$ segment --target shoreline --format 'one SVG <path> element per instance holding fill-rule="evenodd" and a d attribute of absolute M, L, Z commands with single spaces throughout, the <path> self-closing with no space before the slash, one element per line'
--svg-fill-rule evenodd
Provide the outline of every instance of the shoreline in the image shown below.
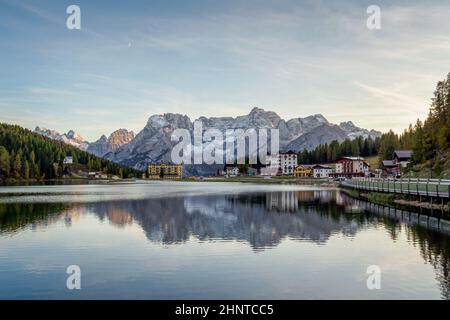
<path fill-rule="evenodd" d="M 132 178 L 126 179 L 96 179 L 74 178 L 70 178 L 66 179 L 50 179 L 38 180 L 34 179 L 26 180 L 4 181 L 0 182 L 0 187 L 22 186 L 51 185 L 81 185 L 99 183 L 114 183 L 127 182 L 141 180 L 141 179 Z"/>
<path fill-rule="evenodd" d="M 329 179 L 323 179 L 287 177 L 275 177 L 267 178 L 259 176 L 243 176 L 239 177 L 231 177 L 227 178 L 221 177 L 210 177 L 195 181 L 208 182 L 233 182 L 261 184 L 288 184 L 311 185 L 318 185 L 326 187 L 337 187 L 338 183 L 334 181 L 330 181 Z"/>
<path fill-rule="evenodd" d="M 139 178 L 119 179 L 85 179 L 81 178 L 59 179 L 37 180 L 19 180 L 12 182 L 1 182 L 0 187 L 23 186 L 46 185 L 76 185 L 93 184 L 120 183 L 127 182 L 150 181 L 186 182 L 204 182 L 241 183 L 264 184 L 290 184 L 309 185 L 329 187 L 338 187 L 338 183 L 327 179 L 323 179 L 287 177 L 276 177 L 266 178 L 258 176 L 241 176 L 237 177 L 231 177 L 227 178 L 223 177 L 206 177 L 202 178 L 196 177 L 187 177 L 180 179 L 143 179 Z"/>

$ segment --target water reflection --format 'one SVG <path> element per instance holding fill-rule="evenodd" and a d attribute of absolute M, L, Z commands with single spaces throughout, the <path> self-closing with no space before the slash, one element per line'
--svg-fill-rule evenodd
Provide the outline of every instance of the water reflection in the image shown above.
<path fill-rule="evenodd" d="M 60 204 L 0 204 L 0 235 L 20 231 L 26 228 L 38 229 L 45 228 L 58 221 L 63 221 L 66 227 L 72 227 L 83 215 L 90 214 L 121 229 L 134 225 L 139 225 L 151 243 L 169 245 L 186 243 L 193 236 L 201 241 L 222 241 L 231 240 L 247 243 L 255 252 L 278 246 L 285 238 L 325 245 L 332 235 L 338 234 L 344 237 L 353 237 L 359 232 L 375 226 L 383 226 L 389 233 L 392 240 L 396 240 L 403 231 L 406 235 L 410 244 L 419 247 L 422 258 L 434 267 L 443 298 L 450 299 L 450 278 L 449 274 L 450 250 L 449 236 L 445 234 L 445 221 L 438 218 L 437 225 L 433 218 L 427 218 L 427 224 L 421 223 L 422 217 L 414 213 L 378 206 L 351 198 L 340 192 L 323 190 L 313 191 L 294 191 L 247 194 L 232 194 L 158 198 L 139 200 L 125 200 L 66 205 Z"/>
<path fill-rule="evenodd" d="M 333 234 L 340 232 L 348 236 L 353 236 L 361 225 L 352 222 L 352 216 L 342 215 L 342 208 L 335 203 L 336 192 L 279 192 L 260 194 L 186 197 L 187 198 L 155 199 L 87 204 L 87 209 L 97 215 L 101 221 L 106 219 L 115 225 L 121 227 L 134 222 L 141 226 L 149 240 L 166 244 L 183 243 L 192 235 L 201 240 L 211 240 L 215 239 L 245 241 L 255 250 L 259 250 L 278 245 L 285 237 L 323 243 Z"/>
<path fill-rule="evenodd" d="M 403 229 L 410 231 L 418 228 L 407 228 L 402 224 L 416 225 L 438 230 L 440 225 L 442 233 L 450 230 L 445 228 L 446 220 L 381 206 L 354 199 L 340 192 L 324 190 L 314 191 L 294 191 L 245 194 L 212 195 L 136 200 L 123 200 L 69 205 L 50 203 L 0 204 L 0 232 L 16 231 L 27 226 L 43 228 L 61 219 L 69 227 L 84 214 L 93 213 L 101 221 L 107 221 L 120 228 L 136 223 L 142 228 L 149 240 L 169 244 L 186 242 L 192 234 L 200 240 L 217 239 L 231 239 L 248 242 L 255 250 L 275 246 L 285 237 L 324 243 L 332 234 L 341 233 L 346 236 L 354 236 L 358 230 L 365 227 L 369 223 L 375 224 L 381 222 L 391 233 L 393 241 Z"/>
<path fill-rule="evenodd" d="M 0 235 L 9 232 L 16 232 L 30 225 L 32 229 L 45 228 L 50 225 L 59 220 L 63 214 L 64 210 L 68 208 L 72 208 L 67 212 L 67 216 L 72 216 L 75 214 L 72 207 L 61 204 L 39 204 L 27 203 L 25 204 L 15 203 L 13 204 L 0 204 Z"/>

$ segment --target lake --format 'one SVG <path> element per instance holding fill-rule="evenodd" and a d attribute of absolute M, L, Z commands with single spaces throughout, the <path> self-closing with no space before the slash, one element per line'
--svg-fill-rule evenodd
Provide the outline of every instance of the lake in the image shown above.
<path fill-rule="evenodd" d="M 372 205 L 349 197 L 344 192 L 331 188 L 291 185 L 262 185 L 210 182 L 137 182 L 124 184 L 0 187 L 0 299 L 383 299 L 450 299 L 450 233 L 416 214 Z M 69 290 L 66 285 L 68 266 L 79 266 L 81 273 L 81 290 Z M 379 289 L 368 289 L 369 266 L 378 268 Z M 438 226 L 445 226 L 444 220 L 437 216 Z"/>

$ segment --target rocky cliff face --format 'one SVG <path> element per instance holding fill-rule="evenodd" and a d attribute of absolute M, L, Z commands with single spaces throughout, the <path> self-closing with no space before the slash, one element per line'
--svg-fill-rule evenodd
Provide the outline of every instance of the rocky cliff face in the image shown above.
<path fill-rule="evenodd" d="M 96 141 L 88 145 L 87 151 L 96 155 L 102 157 L 109 153 L 114 151 L 133 140 L 135 138 L 135 134 L 133 131 L 129 131 L 125 129 L 120 129 L 113 132 L 108 138 L 104 134 Z"/>
<path fill-rule="evenodd" d="M 191 131 L 193 130 L 193 125 L 189 117 L 178 114 L 173 114 L 169 113 L 162 115 L 155 115 L 150 118 L 142 131 L 130 142 L 120 147 L 115 151 L 105 155 L 106 158 L 119 163 L 142 170 L 145 170 L 148 163 L 163 162 L 171 163 L 171 152 L 172 148 L 175 143 L 171 142 L 171 136 L 174 130 L 178 128 L 182 128 Z"/>
<path fill-rule="evenodd" d="M 300 151 L 304 149 L 311 150 L 317 147 L 318 145 L 328 143 L 334 140 L 341 142 L 349 137 L 346 132 L 336 125 L 327 123 L 314 128 L 295 139 L 289 143 L 285 148 L 287 150 L 291 150 L 296 152 Z"/>

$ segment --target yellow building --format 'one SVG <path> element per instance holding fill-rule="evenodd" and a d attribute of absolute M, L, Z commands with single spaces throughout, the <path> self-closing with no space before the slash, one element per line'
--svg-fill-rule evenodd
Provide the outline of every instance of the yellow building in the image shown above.
<path fill-rule="evenodd" d="M 308 165 L 299 165 L 295 167 L 294 171 L 294 175 L 297 177 L 310 177 L 312 174 L 312 167 Z"/>
<path fill-rule="evenodd" d="M 183 168 L 181 164 L 177 165 L 163 164 L 150 164 L 148 167 L 148 174 L 150 179 L 181 179 L 182 177 L 183 172 Z"/>

